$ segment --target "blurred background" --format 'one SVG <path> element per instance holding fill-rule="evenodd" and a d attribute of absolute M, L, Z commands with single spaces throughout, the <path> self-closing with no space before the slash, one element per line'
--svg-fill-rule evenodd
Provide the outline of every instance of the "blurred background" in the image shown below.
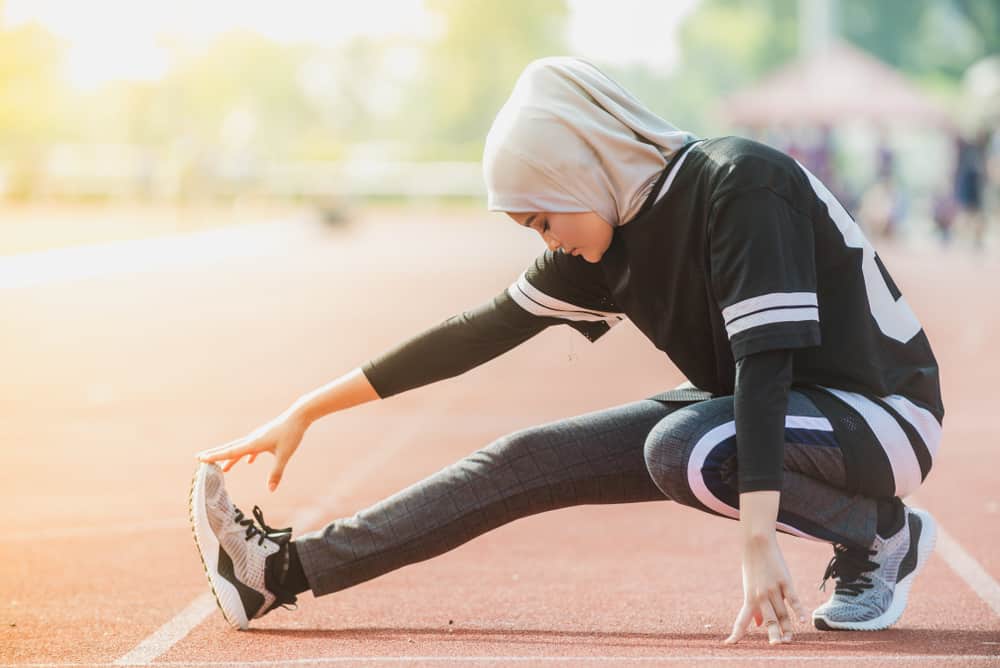
<path fill-rule="evenodd" d="M 957 651 L 983 656 L 997 637 L 997 618 L 977 598 L 1000 573 L 997 431 L 1000 246 L 997 230 L 1000 171 L 1000 2 L 990 0 L 0 0 L 0 522 L 9 540 L 0 541 L 0 664 L 107 665 L 155 645 L 170 665 L 261 657 L 304 662 L 303 652 L 416 652 L 419 656 L 519 652 L 659 651 L 671 642 L 689 652 L 711 644 L 739 583 L 739 564 L 702 558 L 739 553 L 731 522 L 706 523 L 700 513 L 608 505 L 527 519 L 450 556 L 308 605 L 255 638 L 226 643 L 190 536 L 187 496 L 196 452 L 245 436 L 313 390 L 423 330 L 499 295 L 545 247 L 536 233 L 487 208 L 480 160 L 486 133 L 525 65 L 542 56 L 588 57 L 666 120 L 701 137 L 743 134 L 788 151 L 818 174 L 859 221 L 926 331 L 940 365 L 948 422 L 942 457 L 919 496 L 949 530 L 950 557 L 983 574 L 970 590 L 938 561 L 908 613 L 911 627 L 875 643 L 839 643 L 859 657 L 934 659 Z M 570 327 L 551 327 L 530 343 L 456 379 L 359 407 L 313 426 L 274 495 L 265 490 L 271 457 L 229 471 L 226 488 L 246 511 L 259 500 L 272 524 L 310 531 L 383 498 L 516 429 L 629 402 L 676 386 L 685 378 L 633 324 L 623 323 L 594 346 Z M 786 550 L 805 602 L 821 602 L 813 581 L 829 558 L 827 546 L 800 540 Z M 675 618 L 649 613 L 650 591 Z"/>
<path fill-rule="evenodd" d="M 576 0 L 370 0 L 364 3 L 234 0 L 151 2 L 135 0 L 0 0 L 0 255 L 105 241 L 167 235 L 265 220 L 312 219 L 331 225 L 355 225 L 359 209 L 486 210 L 480 162 L 485 133 L 525 64 L 540 56 L 570 54 L 590 58 L 665 119 L 703 137 L 740 133 L 782 148 L 806 164 L 835 191 L 870 236 L 886 243 L 957 245 L 988 253 L 995 228 L 1000 172 L 1000 3 L 991 0 L 823 0 L 674 0 L 667 2 Z"/>

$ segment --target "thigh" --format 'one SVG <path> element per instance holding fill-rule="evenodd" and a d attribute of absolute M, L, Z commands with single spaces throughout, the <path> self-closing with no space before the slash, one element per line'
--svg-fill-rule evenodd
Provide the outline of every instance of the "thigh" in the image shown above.
<path fill-rule="evenodd" d="M 671 402 L 644 399 L 520 429 L 501 437 L 452 466 L 473 469 L 492 485 L 502 486 L 497 491 L 503 496 L 533 488 L 545 487 L 551 490 L 553 507 L 594 503 L 623 503 L 666 499 L 651 479 L 644 458 L 643 449 L 649 431 L 666 416 L 692 402 Z"/>
<path fill-rule="evenodd" d="M 667 496 L 680 503 L 714 514 L 735 519 L 739 518 L 738 463 L 733 396 L 724 396 L 689 405 L 666 416 L 651 429 L 643 452 L 651 477 Z M 865 499 L 849 492 L 843 454 L 830 421 L 807 396 L 792 389 L 789 395 L 785 424 L 784 475 L 778 519 L 778 528 L 789 533 L 826 540 L 863 533 L 868 530 L 868 504 L 859 511 L 858 502 Z"/>
<path fill-rule="evenodd" d="M 691 472 L 704 469 L 708 476 L 708 485 L 735 485 L 737 472 L 737 448 L 733 396 L 729 395 L 694 403 L 670 414 L 657 423 L 649 434 L 645 448 L 648 469 L 670 473 L 674 471 Z M 847 488 L 843 454 L 829 418 L 804 394 L 792 389 L 789 394 L 785 423 L 783 468 L 841 489 Z M 673 475 L 662 475 L 666 480 Z"/>

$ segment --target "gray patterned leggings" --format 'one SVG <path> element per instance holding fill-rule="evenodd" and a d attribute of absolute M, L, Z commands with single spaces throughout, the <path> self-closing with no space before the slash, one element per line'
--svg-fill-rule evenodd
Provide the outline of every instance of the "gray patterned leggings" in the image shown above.
<path fill-rule="evenodd" d="M 567 506 L 672 500 L 714 514 L 738 519 L 738 503 L 733 396 L 725 396 L 699 401 L 681 402 L 646 399 L 514 431 L 427 477 L 349 517 L 337 519 L 322 528 L 294 539 L 306 578 L 315 597 L 331 593 L 371 579 L 398 568 L 442 554 L 481 534 L 522 517 Z M 825 541 L 870 545 L 875 538 L 876 500 L 847 492 L 842 454 L 828 420 L 803 393 L 790 391 L 785 433 L 784 478 L 777 526 L 784 532 Z"/>

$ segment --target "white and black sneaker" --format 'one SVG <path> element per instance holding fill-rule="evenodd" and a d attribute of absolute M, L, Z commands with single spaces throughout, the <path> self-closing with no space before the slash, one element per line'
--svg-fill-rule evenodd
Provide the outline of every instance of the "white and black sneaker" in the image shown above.
<path fill-rule="evenodd" d="M 906 507 L 902 528 L 888 538 L 877 537 L 869 550 L 860 550 L 839 545 L 834 546 L 835 555 L 829 563 L 823 577 L 823 590 L 828 577 L 836 577 L 836 590 L 829 600 L 814 611 L 812 616 L 815 627 L 820 630 L 882 630 L 894 624 L 902 615 L 913 580 L 927 561 L 933 549 L 936 537 L 936 522 L 928 511 Z"/>
<path fill-rule="evenodd" d="M 194 537 L 215 599 L 226 620 L 235 628 L 247 630 L 250 619 L 258 618 L 277 607 L 296 603 L 296 596 L 282 590 L 281 585 L 288 570 L 291 528 L 277 529 L 268 526 L 259 507 L 253 507 L 253 518 L 249 518 L 231 502 L 225 489 L 223 472 L 216 463 L 201 463 L 192 481 L 189 506 Z"/>

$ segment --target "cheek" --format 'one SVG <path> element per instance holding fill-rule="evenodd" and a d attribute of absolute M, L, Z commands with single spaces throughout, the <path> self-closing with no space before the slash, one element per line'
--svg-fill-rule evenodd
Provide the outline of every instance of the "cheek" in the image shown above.
<path fill-rule="evenodd" d="M 596 247 L 605 248 L 610 244 L 612 237 L 613 231 L 607 224 L 600 220 L 600 225 L 591 230 L 591 244 Z"/>
<path fill-rule="evenodd" d="M 564 244 L 570 244 L 576 242 L 579 236 L 579 232 L 575 230 L 573 225 L 563 220 L 555 219 L 550 221 L 550 229 L 553 235 Z"/>

